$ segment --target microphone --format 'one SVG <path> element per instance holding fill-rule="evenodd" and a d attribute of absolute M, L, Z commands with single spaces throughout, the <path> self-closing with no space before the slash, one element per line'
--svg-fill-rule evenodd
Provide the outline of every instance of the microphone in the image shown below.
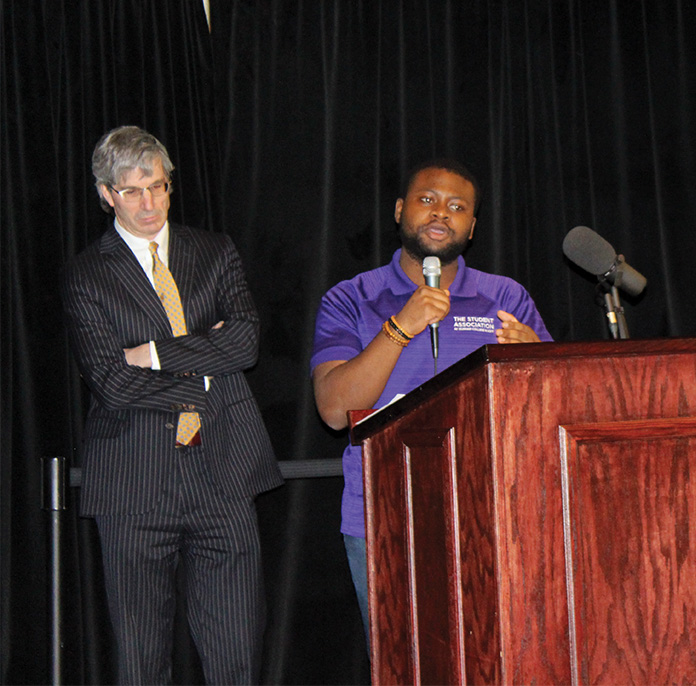
<path fill-rule="evenodd" d="M 435 256 L 426 256 L 423 261 L 423 273 L 426 285 L 430 287 L 440 288 L 441 266 L 440 259 Z M 433 359 L 437 360 L 439 348 L 439 331 L 438 333 L 439 321 L 429 325 L 430 329 Z"/>
<path fill-rule="evenodd" d="M 600 281 L 607 281 L 616 287 L 620 288 L 630 295 L 637 296 L 642 292 L 647 283 L 647 279 L 636 270 L 626 263 L 624 256 L 616 253 L 612 245 L 598 234 L 586 226 L 576 226 L 568 232 L 563 242 L 563 251 L 566 257 L 584 270 L 597 276 Z"/>

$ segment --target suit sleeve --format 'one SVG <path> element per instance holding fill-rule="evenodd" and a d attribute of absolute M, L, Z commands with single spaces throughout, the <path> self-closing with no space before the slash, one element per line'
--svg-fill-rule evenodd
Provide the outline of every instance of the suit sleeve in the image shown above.
<path fill-rule="evenodd" d="M 136 344 L 129 338 L 137 327 L 122 307 L 117 286 L 106 270 L 82 261 L 70 267 L 63 280 L 63 300 L 67 327 L 74 353 L 81 373 L 97 401 L 108 410 L 133 409 L 150 409 L 168 411 L 178 411 L 190 409 L 204 410 L 207 398 L 202 377 L 151 370 L 127 364 L 123 349 Z"/>
<path fill-rule="evenodd" d="M 223 246 L 213 252 L 212 259 L 200 261 L 206 267 L 199 271 L 187 318 L 192 324 L 188 325 L 192 333 L 180 337 L 159 339 L 155 341 L 161 368 L 172 373 L 184 373 L 202 376 L 221 376 L 240 372 L 253 366 L 257 362 L 259 342 L 259 319 L 244 276 L 241 260 L 235 247 L 229 237 L 217 235 Z M 199 306 L 198 300 L 208 292 L 214 293 L 214 302 L 211 307 Z M 218 321 L 225 322 L 220 330 L 211 328 Z M 215 313 L 211 320 L 210 310 Z"/>

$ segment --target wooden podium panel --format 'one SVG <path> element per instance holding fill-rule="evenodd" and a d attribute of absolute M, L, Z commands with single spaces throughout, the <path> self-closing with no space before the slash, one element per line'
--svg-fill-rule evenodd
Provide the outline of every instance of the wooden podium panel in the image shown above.
<path fill-rule="evenodd" d="M 692 654 L 696 612 L 696 559 L 692 551 L 696 550 L 696 484 L 690 478 L 691 463 L 696 455 L 696 418 L 563 426 L 561 433 L 562 463 L 565 503 L 566 564 L 569 592 L 571 667 L 576 682 L 626 684 L 696 683 L 696 672 Z M 595 630 L 601 619 L 603 631 Z"/>
<path fill-rule="evenodd" d="M 689 469 L 696 458 L 696 340 L 679 339 L 658 341 L 625 341 L 584 344 L 535 344 L 485 347 L 352 429 L 353 441 L 363 442 L 373 684 L 514 683 L 683 683 L 696 681 L 696 540 L 696 499 Z"/>

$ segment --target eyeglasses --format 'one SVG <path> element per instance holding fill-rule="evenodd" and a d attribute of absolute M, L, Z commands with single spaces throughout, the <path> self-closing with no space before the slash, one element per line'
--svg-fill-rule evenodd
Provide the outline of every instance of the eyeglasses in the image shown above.
<path fill-rule="evenodd" d="M 110 185 L 110 189 L 119 195 L 124 202 L 129 203 L 137 203 L 142 199 L 144 191 L 149 191 L 152 197 L 160 197 L 168 193 L 171 189 L 171 182 L 162 180 L 156 182 L 145 188 L 137 187 L 130 187 L 119 190 Z"/>

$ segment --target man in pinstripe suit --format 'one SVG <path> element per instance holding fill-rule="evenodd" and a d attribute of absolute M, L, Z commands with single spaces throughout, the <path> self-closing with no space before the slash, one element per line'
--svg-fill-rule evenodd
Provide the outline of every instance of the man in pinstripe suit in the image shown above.
<path fill-rule="evenodd" d="M 131 684 L 170 683 L 176 565 L 184 566 L 189 624 L 209 684 L 253 683 L 258 680 L 264 608 L 254 496 L 282 483 L 269 438 L 243 373 L 257 360 L 259 323 L 235 246 L 227 236 L 168 223 L 173 164 L 160 141 L 138 127 L 121 127 L 106 134 L 94 148 L 93 169 L 102 206 L 115 214 L 114 226 L 73 261 L 64 279 L 64 301 L 68 327 L 79 368 L 91 391 L 91 404 L 85 428 L 81 512 L 96 519 L 101 540 L 109 605 L 119 649 L 119 682 Z M 174 280 L 179 314 L 183 307 L 184 332 L 174 336 L 172 319 L 160 287 L 163 273 Z M 195 419 L 193 438 L 181 434 L 184 417 Z"/>

